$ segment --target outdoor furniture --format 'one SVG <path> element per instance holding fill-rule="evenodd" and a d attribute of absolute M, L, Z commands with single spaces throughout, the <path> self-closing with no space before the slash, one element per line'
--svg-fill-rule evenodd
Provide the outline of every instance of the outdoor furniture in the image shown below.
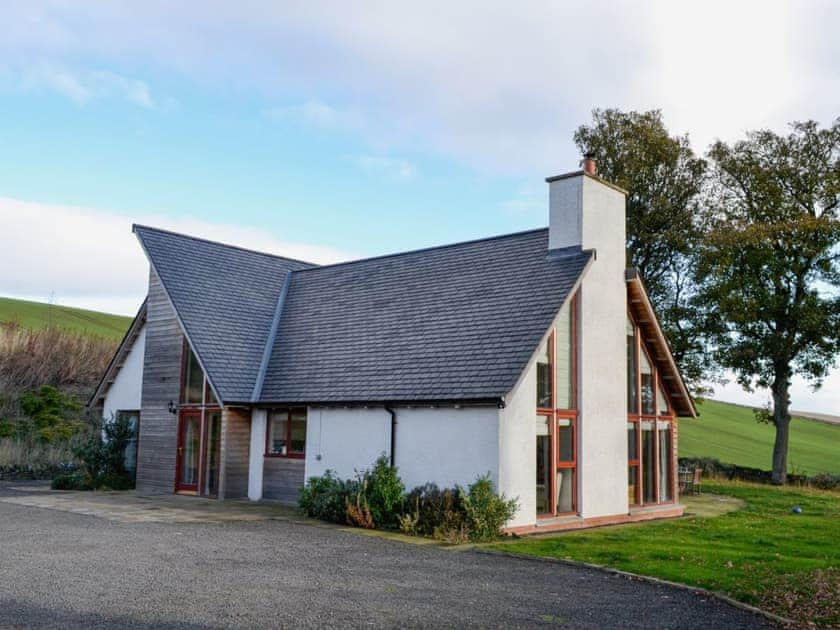
<path fill-rule="evenodd" d="M 697 495 L 701 494 L 701 480 L 703 469 L 701 468 L 695 468 L 692 481 L 692 493 Z"/>
<path fill-rule="evenodd" d="M 686 493 L 690 491 L 692 487 L 693 477 L 693 473 L 691 469 L 684 467 L 680 467 L 678 470 L 678 477 L 679 489 L 681 493 Z"/>

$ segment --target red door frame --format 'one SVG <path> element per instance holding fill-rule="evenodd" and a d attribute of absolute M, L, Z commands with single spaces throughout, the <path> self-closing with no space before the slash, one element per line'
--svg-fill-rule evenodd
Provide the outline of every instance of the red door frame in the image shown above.
<path fill-rule="evenodd" d="M 183 461 L 185 429 L 186 424 L 185 420 L 190 417 L 197 419 L 199 428 L 199 454 L 198 473 L 201 470 L 201 454 L 202 414 L 200 410 L 194 409 L 185 409 L 179 413 L 179 421 L 176 460 L 176 480 L 175 484 L 176 492 L 194 492 L 198 493 L 199 484 L 198 475 L 194 484 L 186 484 L 181 481 L 181 474 Z"/>

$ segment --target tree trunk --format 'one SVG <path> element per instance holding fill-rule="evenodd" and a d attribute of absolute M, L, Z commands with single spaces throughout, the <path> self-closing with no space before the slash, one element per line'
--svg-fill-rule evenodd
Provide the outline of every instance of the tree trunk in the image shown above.
<path fill-rule="evenodd" d="M 789 410 L 789 384 L 787 379 L 780 379 L 783 381 L 773 387 L 773 419 L 776 430 L 773 453 L 772 472 L 772 484 L 777 485 L 784 485 L 787 480 L 787 458 L 788 454 L 790 417 Z"/>

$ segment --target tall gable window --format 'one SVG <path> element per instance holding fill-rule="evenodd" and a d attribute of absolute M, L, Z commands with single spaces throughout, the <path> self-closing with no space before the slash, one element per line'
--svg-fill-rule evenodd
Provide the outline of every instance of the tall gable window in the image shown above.
<path fill-rule="evenodd" d="M 628 375 L 627 384 L 628 416 L 628 496 L 630 505 L 643 505 L 669 502 L 674 500 L 674 461 L 673 428 L 674 416 L 668 401 L 659 371 L 650 354 L 642 337 L 641 329 L 629 315 L 627 325 L 627 338 Z"/>
<path fill-rule="evenodd" d="M 536 367 L 536 479 L 537 513 L 543 516 L 572 513 L 577 510 L 577 422 L 577 340 L 578 300 L 576 295 L 570 298 L 559 314 L 555 327 L 551 330 L 545 343 L 538 352 Z"/>
<path fill-rule="evenodd" d="M 222 419 L 221 408 L 199 363 L 186 340 L 183 347 L 183 357 L 177 450 L 176 491 L 207 496 L 215 496 L 218 492 Z"/>

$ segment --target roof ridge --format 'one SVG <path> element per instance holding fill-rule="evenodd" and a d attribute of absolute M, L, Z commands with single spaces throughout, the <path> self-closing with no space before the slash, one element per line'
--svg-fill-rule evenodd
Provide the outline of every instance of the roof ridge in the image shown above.
<path fill-rule="evenodd" d="M 132 224 L 132 232 L 135 233 L 138 228 L 142 229 L 184 238 L 199 242 L 201 242 L 237 250 L 281 260 L 305 264 L 314 267 L 320 266 L 311 262 L 271 253 L 213 240 L 188 234 L 141 224 Z"/>
<path fill-rule="evenodd" d="M 515 237 L 538 232 L 547 231 L 549 227 L 544 227 L 503 234 L 438 245 L 374 256 L 364 258 L 321 265 L 317 265 L 310 268 L 295 270 L 298 272 L 302 272 L 319 270 L 389 258 L 393 258 L 437 250 L 441 250 L 466 245 Z"/>

